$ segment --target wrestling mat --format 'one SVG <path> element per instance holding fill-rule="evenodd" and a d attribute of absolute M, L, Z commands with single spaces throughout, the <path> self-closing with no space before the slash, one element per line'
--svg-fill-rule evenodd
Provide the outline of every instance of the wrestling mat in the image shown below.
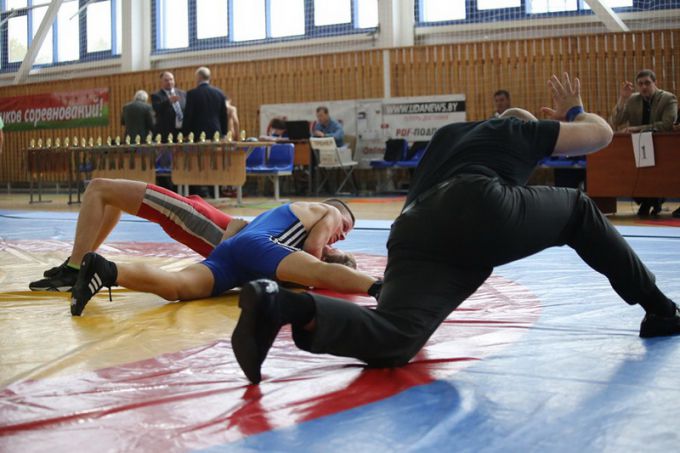
<path fill-rule="evenodd" d="M 295 349 L 289 330 L 283 330 L 263 367 L 263 384 L 250 387 L 235 362 L 228 340 L 238 318 L 237 294 L 185 303 L 168 303 L 155 296 L 114 288 L 112 303 L 104 292 L 89 303 L 82 318 L 70 317 L 68 295 L 56 293 L 31 293 L 26 286 L 47 268 L 60 263 L 69 253 L 75 225 L 74 213 L 0 211 L 0 452 L 70 452 L 80 448 L 108 451 L 303 451 L 308 452 L 387 451 L 565 451 L 676 451 L 680 442 L 680 385 L 680 338 L 642 340 L 637 336 L 642 309 L 624 304 L 609 287 L 606 279 L 591 270 L 569 248 L 555 248 L 499 269 L 475 295 L 449 317 L 410 365 L 397 369 L 366 369 L 355 360 L 306 353 Z M 100 253 L 119 262 L 143 259 L 169 270 L 179 269 L 200 259 L 188 249 L 170 241 L 156 225 L 125 216 Z M 680 301 L 680 230 L 668 227 L 621 227 L 622 232 L 657 276 L 660 287 L 671 297 Z M 345 240 L 344 248 L 357 254 L 359 267 L 378 276 L 384 271 L 388 222 L 364 221 Z M 352 295 L 351 302 L 372 306 L 373 299 Z"/>

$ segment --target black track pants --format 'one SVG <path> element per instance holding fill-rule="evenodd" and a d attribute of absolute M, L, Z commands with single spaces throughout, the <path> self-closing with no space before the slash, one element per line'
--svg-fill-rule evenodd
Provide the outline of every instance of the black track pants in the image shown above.
<path fill-rule="evenodd" d="M 549 187 L 529 187 L 505 185 L 499 179 L 476 175 L 460 175 L 400 215 L 393 225 L 388 244 L 388 260 L 383 290 L 376 309 L 367 309 L 342 300 L 315 295 L 317 328 L 313 334 L 294 328 L 294 338 L 299 348 L 309 351 L 357 358 L 372 366 L 397 366 L 406 363 L 418 352 L 440 323 L 487 279 L 494 267 L 531 255 L 551 246 L 569 245 L 592 268 L 606 276 L 617 293 L 629 304 L 639 303 L 645 308 L 668 303 L 668 299 L 657 289 L 653 276 L 618 232 L 584 193 L 573 189 Z"/>

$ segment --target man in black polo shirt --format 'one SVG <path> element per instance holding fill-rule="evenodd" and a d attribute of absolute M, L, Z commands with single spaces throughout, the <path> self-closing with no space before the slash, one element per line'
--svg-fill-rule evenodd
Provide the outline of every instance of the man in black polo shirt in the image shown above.
<path fill-rule="evenodd" d="M 639 334 L 645 337 L 680 333 L 680 316 L 674 303 L 658 290 L 652 275 L 621 236 L 586 195 L 575 189 L 556 187 L 530 187 L 524 185 L 537 162 L 549 155 L 581 155 L 594 152 L 606 146 L 614 135 L 606 120 L 583 111 L 578 78 L 572 84 L 566 73 L 561 82 L 555 75 L 549 82 L 556 109 L 543 108 L 553 120 L 527 121 L 512 117 L 478 122 L 450 124 L 437 131 L 416 171 L 404 209 L 393 225 L 388 242 L 388 258 L 383 285 L 374 284 L 368 293 L 378 295 L 377 309 L 368 309 L 346 301 L 308 293 L 297 294 L 280 288 L 273 282 L 259 279 L 244 286 L 239 303 L 242 313 L 232 336 L 232 346 L 239 364 L 251 382 L 259 383 L 261 365 L 281 325 L 291 323 L 296 345 L 303 350 L 356 358 L 374 367 L 391 367 L 406 364 L 422 347 L 442 321 L 488 278 L 494 267 L 531 255 L 551 246 L 569 245 L 594 269 L 608 277 L 614 289 L 628 304 L 640 304 L 647 312 Z M 525 119 L 530 113 L 522 111 Z"/>

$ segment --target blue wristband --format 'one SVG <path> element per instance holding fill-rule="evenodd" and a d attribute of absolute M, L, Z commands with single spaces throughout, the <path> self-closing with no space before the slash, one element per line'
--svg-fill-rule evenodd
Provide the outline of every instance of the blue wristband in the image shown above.
<path fill-rule="evenodd" d="M 585 112 L 582 106 L 576 106 L 573 107 L 568 110 L 565 116 L 567 122 L 573 122 L 578 115 Z"/>

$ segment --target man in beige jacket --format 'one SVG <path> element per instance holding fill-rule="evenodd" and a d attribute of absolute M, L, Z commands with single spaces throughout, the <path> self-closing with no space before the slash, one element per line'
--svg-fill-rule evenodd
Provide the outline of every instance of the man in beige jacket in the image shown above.
<path fill-rule="evenodd" d="M 676 96 L 669 92 L 659 89 L 656 85 L 656 77 L 653 71 L 646 69 L 639 71 L 636 77 L 636 82 L 639 92 L 634 94 L 634 84 L 628 81 L 622 83 L 619 98 L 611 117 L 611 122 L 615 131 L 624 132 L 638 132 L 644 130 L 671 131 L 677 116 L 678 106 Z"/>
<path fill-rule="evenodd" d="M 634 94 L 634 84 L 628 81 L 622 83 L 619 98 L 611 117 L 611 123 L 615 131 L 633 133 L 643 131 L 673 131 L 673 124 L 676 120 L 678 107 L 676 96 L 669 92 L 659 89 L 656 85 L 656 77 L 654 71 L 647 69 L 643 69 L 636 75 L 636 82 L 639 92 Z M 644 218 L 650 215 L 655 216 L 661 212 L 662 198 L 638 198 L 634 200 L 641 205 L 637 215 Z"/>

